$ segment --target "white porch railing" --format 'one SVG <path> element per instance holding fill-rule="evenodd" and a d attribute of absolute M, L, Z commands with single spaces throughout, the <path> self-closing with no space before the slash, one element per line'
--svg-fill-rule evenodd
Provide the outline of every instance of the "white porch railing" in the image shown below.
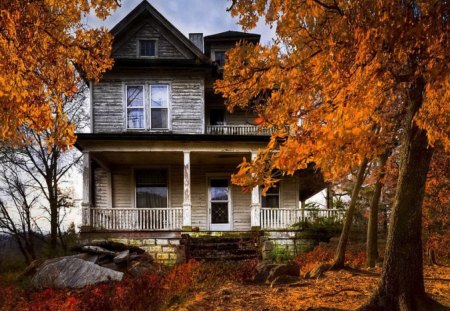
<path fill-rule="evenodd" d="M 261 208 L 261 229 L 285 229 L 290 227 L 296 223 L 303 222 L 310 222 L 320 217 L 327 218 L 334 218 L 337 222 L 343 219 L 345 214 L 345 210 L 335 209 L 299 209 L 277 208 Z"/>
<path fill-rule="evenodd" d="M 135 231 L 146 230 L 178 230 L 182 228 L 182 218 L 183 208 L 129 208 L 125 209 L 121 208 L 83 208 L 82 222 L 84 226 L 90 226 L 95 229 L 115 231 L 113 230 L 131 230 Z"/>
<path fill-rule="evenodd" d="M 217 135 L 248 135 L 269 136 L 273 133 L 273 129 L 263 128 L 259 128 L 258 126 L 250 125 L 206 125 L 206 134 Z"/>

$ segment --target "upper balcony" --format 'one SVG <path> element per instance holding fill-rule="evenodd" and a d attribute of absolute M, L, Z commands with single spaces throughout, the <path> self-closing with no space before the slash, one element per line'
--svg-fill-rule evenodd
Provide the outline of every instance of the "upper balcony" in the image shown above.
<path fill-rule="evenodd" d="M 273 129 L 264 128 L 260 128 L 254 125 L 207 125 L 205 134 L 212 135 L 237 135 L 260 136 L 271 136 Z"/>

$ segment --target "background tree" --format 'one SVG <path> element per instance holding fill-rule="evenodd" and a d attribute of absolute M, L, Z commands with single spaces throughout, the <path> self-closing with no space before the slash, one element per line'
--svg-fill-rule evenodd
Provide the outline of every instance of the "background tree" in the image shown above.
<path fill-rule="evenodd" d="M 39 202 L 39 195 L 35 193 L 30 181 L 25 180 L 20 175 L 15 168 L 4 164 L 1 165 L 0 180 L 0 232 L 11 236 L 17 244 L 20 251 L 22 253 L 26 263 L 29 263 L 36 258 L 35 240 L 40 236 L 40 230 L 36 221 L 36 216 L 38 212 Z"/>
<path fill-rule="evenodd" d="M 421 233 L 422 205 L 426 178 L 434 145 L 442 144 L 447 153 L 450 148 L 450 90 L 449 65 L 450 2 L 445 0 L 371 1 L 308 0 L 304 1 L 260 0 L 233 0 L 231 8 L 232 15 L 238 16 L 243 29 L 251 29 L 262 16 L 269 25 L 276 26 L 277 37 L 272 47 L 242 44 L 228 53 L 228 61 L 224 68 L 224 80 L 216 82 L 216 90 L 226 97 L 230 110 L 236 107 L 245 108 L 262 94 L 270 91 L 270 95 L 252 106 L 259 115 L 259 125 L 276 128 L 268 145 L 253 162 L 243 162 L 233 181 L 248 185 L 263 184 L 267 187 L 278 180 L 271 175 L 276 170 L 291 174 L 313 162 L 324 171 L 326 177 L 332 179 L 348 171 L 366 157 L 371 161 L 383 154 L 392 135 L 399 129 L 400 155 L 401 162 L 396 192 L 391 214 L 385 259 L 380 283 L 365 310 L 415 310 L 433 307 L 424 292 L 423 274 L 422 247 Z"/>
<path fill-rule="evenodd" d="M 443 152 L 442 148 L 438 147 L 434 152 L 430 171 L 428 175 L 426 186 L 426 190 L 424 202 L 424 213 L 423 217 L 424 233 L 424 240 L 427 258 L 430 264 L 444 263 L 448 263 L 450 259 L 450 167 L 450 157 L 447 153 Z"/>
<path fill-rule="evenodd" d="M 50 128 L 54 122 L 66 130 L 59 140 L 52 140 L 48 144 L 54 144 L 61 148 L 71 145 L 75 140 L 73 125 L 61 115 L 55 120 L 54 111 L 61 111 L 65 98 L 77 92 L 81 77 L 90 80 L 97 80 L 102 73 L 113 65 L 110 58 L 111 44 L 111 37 L 106 29 L 90 29 L 82 24 L 82 18 L 94 11 L 98 18 L 106 18 L 111 9 L 115 9 L 118 4 L 116 0 L 38 0 L 34 1 L 4 0 L 0 2 L 0 138 L 3 142 L 16 143 L 23 139 L 17 129 L 21 128 L 39 133 Z"/>
<path fill-rule="evenodd" d="M 50 245 L 54 250 L 57 246 L 58 238 L 61 234 L 60 226 L 62 217 L 61 210 L 67 207 L 67 203 L 71 201 L 63 191 L 63 182 L 68 173 L 81 160 L 81 154 L 75 151 L 69 152 L 65 146 L 61 147 L 60 142 L 70 136 L 69 131 L 76 129 L 80 130 L 86 125 L 87 115 L 85 108 L 85 93 L 86 85 L 80 85 L 79 90 L 70 97 L 66 97 L 63 103 L 51 105 L 53 112 L 53 122 L 50 127 L 39 132 L 27 127 L 20 128 L 21 144 L 0 146 L 0 154 L 5 162 L 24 174 L 33 181 L 40 193 L 47 203 L 46 207 L 48 212 L 50 225 Z"/>

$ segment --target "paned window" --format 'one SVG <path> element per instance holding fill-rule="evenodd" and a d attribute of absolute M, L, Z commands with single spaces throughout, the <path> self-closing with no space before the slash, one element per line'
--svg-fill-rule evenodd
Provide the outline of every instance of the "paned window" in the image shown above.
<path fill-rule="evenodd" d="M 144 95 L 144 86 L 140 85 L 141 86 L 128 86 L 126 91 L 127 95 L 127 128 L 132 129 L 143 129 L 145 126 L 145 118 Z"/>
<path fill-rule="evenodd" d="M 264 208 L 279 208 L 280 196 L 280 194 L 279 187 L 274 188 L 274 187 L 268 189 L 265 196 L 261 195 L 261 207 Z M 262 187 L 261 189 L 261 193 L 262 193 Z"/>
<path fill-rule="evenodd" d="M 139 55 L 142 57 L 156 57 L 156 40 L 139 40 Z"/>
<path fill-rule="evenodd" d="M 168 205 L 168 183 L 167 170 L 161 169 L 145 169 L 141 170 L 135 170 L 136 196 L 136 208 L 166 208 Z"/>
<path fill-rule="evenodd" d="M 148 85 L 129 85 L 126 87 L 127 115 L 127 129 L 168 129 L 169 127 L 168 121 L 169 117 L 169 85 L 165 84 L 150 84 Z M 150 94 L 147 96 L 144 94 Z"/>
<path fill-rule="evenodd" d="M 150 127 L 153 129 L 164 129 L 168 128 L 168 103 L 169 99 L 168 92 L 168 85 L 160 84 L 150 85 L 150 93 L 151 103 L 150 107 L 151 113 L 151 122 Z"/>
<path fill-rule="evenodd" d="M 215 51 L 214 54 L 214 59 L 217 64 L 219 67 L 223 67 L 225 63 L 226 58 L 225 53 L 224 51 Z"/>

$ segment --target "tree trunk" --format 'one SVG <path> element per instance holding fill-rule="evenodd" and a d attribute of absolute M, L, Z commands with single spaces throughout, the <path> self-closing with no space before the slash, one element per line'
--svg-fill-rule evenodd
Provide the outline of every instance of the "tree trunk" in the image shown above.
<path fill-rule="evenodd" d="M 366 267 L 374 267 L 377 261 L 379 256 L 378 251 L 378 241 L 377 237 L 378 233 L 378 209 L 383 185 L 383 181 L 385 174 L 385 168 L 388 155 L 383 153 L 379 160 L 379 171 L 371 203 L 370 210 L 367 232 L 366 250 L 367 256 Z"/>
<path fill-rule="evenodd" d="M 58 207 L 57 200 L 56 196 L 49 186 L 49 196 L 50 218 L 50 246 L 53 250 L 57 248 L 58 230 Z"/>
<path fill-rule="evenodd" d="M 436 305 L 425 293 L 423 275 L 423 254 L 421 234 L 422 216 L 422 203 L 424 195 L 425 184 L 433 149 L 428 147 L 426 131 L 419 129 L 414 122 L 414 117 L 422 104 L 424 88 L 424 82 L 422 78 L 418 78 L 413 85 L 410 94 L 410 101 L 407 108 L 407 123 L 402 141 L 401 160 L 397 190 L 391 214 L 383 269 L 379 285 L 368 304 L 362 307 L 361 310 L 434 310 Z"/>
<path fill-rule="evenodd" d="M 331 269 L 339 269 L 344 267 L 345 261 L 345 253 L 348 240 L 355 210 L 358 196 L 365 177 L 365 173 L 368 163 L 368 159 L 364 158 L 361 163 L 358 171 L 357 176 L 356 182 L 352 191 L 352 195 L 351 200 L 346 216 L 343 228 L 341 234 L 335 257 L 333 262 L 331 265 Z"/>

